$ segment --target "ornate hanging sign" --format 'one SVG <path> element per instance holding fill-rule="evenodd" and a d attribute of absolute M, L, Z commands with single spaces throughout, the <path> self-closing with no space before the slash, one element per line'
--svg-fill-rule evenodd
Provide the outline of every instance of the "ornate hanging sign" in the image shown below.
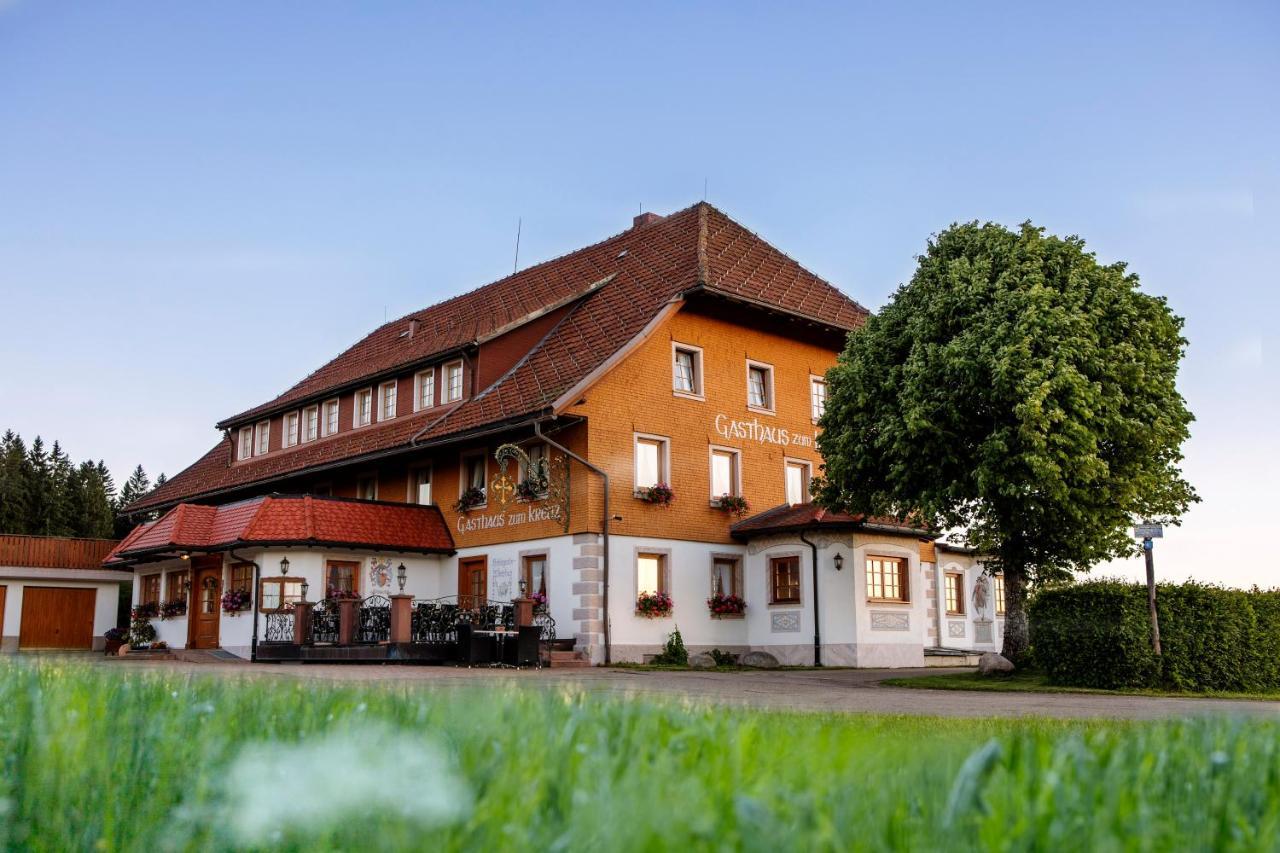
<path fill-rule="evenodd" d="M 474 515 L 463 512 L 457 518 L 456 527 L 459 534 L 542 521 L 560 521 L 565 531 L 569 529 L 569 507 L 570 487 L 568 458 L 557 452 L 534 462 L 524 449 L 514 444 L 503 444 L 496 449 L 494 457 L 498 464 L 498 471 L 488 484 L 488 497 L 493 511 Z M 509 471 L 512 461 L 517 462 L 515 472 Z"/>

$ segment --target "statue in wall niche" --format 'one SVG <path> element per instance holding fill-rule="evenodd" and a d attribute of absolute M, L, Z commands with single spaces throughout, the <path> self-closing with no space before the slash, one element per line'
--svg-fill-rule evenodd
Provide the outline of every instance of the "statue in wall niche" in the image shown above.
<path fill-rule="evenodd" d="M 990 599 L 990 581 L 988 575 L 984 572 L 978 575 L 973 588 L 972 599 L 976 618 L 981 618 L 985 616 L 987 605 Z"/>

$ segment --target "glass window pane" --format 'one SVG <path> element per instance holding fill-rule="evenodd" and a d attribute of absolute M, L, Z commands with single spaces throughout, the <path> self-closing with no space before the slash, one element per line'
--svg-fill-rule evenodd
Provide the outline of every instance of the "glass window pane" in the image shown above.
<path fill-rule="evenodd" d="M 637 570 L 638 593 L 654 593 L 660 591 L 661 555 L 643 555 L 638 556 Z"/>
<path fill-rule="evenodd" d="M 675 354 L 675 390 L 687 393 L 696 393 L 694 353 L 686 350 L 677 350 Z"/>
<path fill-rule="evenodd" d="M 804 503 L 807 499 L 807 467 L 795 464 L 788 464 L 786 468 L 786 499 L 789 504 L 795 504 Z"/>
<path fill-rule="evenodd" d="M 636 487 L 650 487 L 656 485 L 660 482 L 660 444 L 655 441 L 643 439 L 637 441 L 636 450 Z"/>
<path fill-rule="evenodd" d="M 735 494 L 733 479 L 733 460 L 731 454 L 715 450 L 712 455 L 712 494 L 716 497 Z"/>

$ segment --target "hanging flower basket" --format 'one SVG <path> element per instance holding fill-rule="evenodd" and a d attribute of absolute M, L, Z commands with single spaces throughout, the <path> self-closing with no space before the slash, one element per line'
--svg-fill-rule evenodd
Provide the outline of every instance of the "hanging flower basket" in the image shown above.
<path fill-rule="evenodd" d="M 712 617 L 739 616 L 744 614 L 746 607 L 745 600 L 736 595 L 715 594 L 706 601 Z"/>
<path fill-rule="evenodd" d="M 516 484 L 516 495 L 520 500 L 529 502 L 542 499 L 548 492 L 549 484 L 547 478 L 534 476 L 525 479 Z"/>
<path fill-rule="evenodd" d="M 662 618 L 669 617 L 673 610 L 673 601 L 667 593 L 659 592 L 652 593 L 642 593 L 638 596 L 636 606 L 636 614 L 644 618 Z"/>
<path fill-rule="evenodd" d="M 221 606 L 224 613 L 232 615 L 237 615 L 241 612 L 248 609 L 251 603 L 251 597 L 249 591 L 244 589 L 232 589 L 225 593 L 221 599 Z"/>
<path fill-rule="evenodd" d="M 162 603 L 159 608 L 159 615 L 162 620 L 167 620 L 185 616 L 187 612 L 187 604 L 184 598 Z"/>
<path fill-rule="evenodd" d="M 546 594 L 542 592 L 535 592 L 530 597 L 533 602 L 533 608 L 535 612 L 546 612 L 548 599 Z"/>
<path fill-rule="evenodd" d="M 453 508 L 456 512 L 465 513 L 478 506 L 485 503 L 485 493 L 483 489 L 478 487 L 470 487 L 463 492 L 455 503 Z"/>
<path fill-rule="evenodd" d="M 669 506 L 674 498 L 674 491 L 666 483 L 659 483 L 653 486 L 638 488 L 635 493 L 635 497 L 644 502 L 655 505 L 664 506 Z"/>
<path fill-rule="evenodd" d="M 721 496 L 717 502 L 718 508 L 727 513 L 739 517 L 745 515 L 749 510 L 749 505 L 745 497 L 725 494 Z"/>

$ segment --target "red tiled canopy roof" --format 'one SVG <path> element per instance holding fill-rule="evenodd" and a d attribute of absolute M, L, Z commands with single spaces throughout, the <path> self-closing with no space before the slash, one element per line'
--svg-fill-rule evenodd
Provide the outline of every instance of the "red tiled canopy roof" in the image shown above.
<path fill-rule="evenodd" d="M 238 547 L 282 545 L 350 547 L 376 550 L 427 553 L 453 553 L 453 540 L 438 507 L 313 496 L 268 495 L 219 507 L 181 503 L 156 521 L 137 526 L 104 561 L 107 566 L 147 557 L 187 551 L 223 551 Z"/>
<path fill-rule="evenodd" d="M 890 528 L 900 531 L 919 534 L 932 539 L 937 535 L 917 523 L 899 520 L 893 517 L 856 515 L 828 509 L 811 502 L 792 505 L 781 505 L 735 523 L 730 528 L 731 535 L 739 539 L 748 539 L 755 536 L 814 529 Z"/>
<path fill-rule="evenodd" d="M 838 330 L 859 328 L 869 312 L 844 294 L 712 206 L 702 203 L 641 225 L 596 244 L 524 270 L 463 295 L 383 325 L 277 398 L 222 421 L 218 427 L 238 426 L 266 414 L 318 400 L 365 380 L 440 357 L 557 305 L 570 305 L 564 316 L 511 370 L 489 387 L 441 414 L 439 409 L 405 415 L 285 453 L 272 454 L 232 466 L 232 445 L 225 438 L 195 463 L 126 509 L 134 512 L 268 481 L 316 466 L 341 462 L 410 446 L 412 440 L 434 442 L 480 427 L 534 416 L 544 411 L 634 338 L 668 305 L 698 291 L 760 305 Z M 406 335 L 411 320 L 416 322 L 413 335 Z"/>

